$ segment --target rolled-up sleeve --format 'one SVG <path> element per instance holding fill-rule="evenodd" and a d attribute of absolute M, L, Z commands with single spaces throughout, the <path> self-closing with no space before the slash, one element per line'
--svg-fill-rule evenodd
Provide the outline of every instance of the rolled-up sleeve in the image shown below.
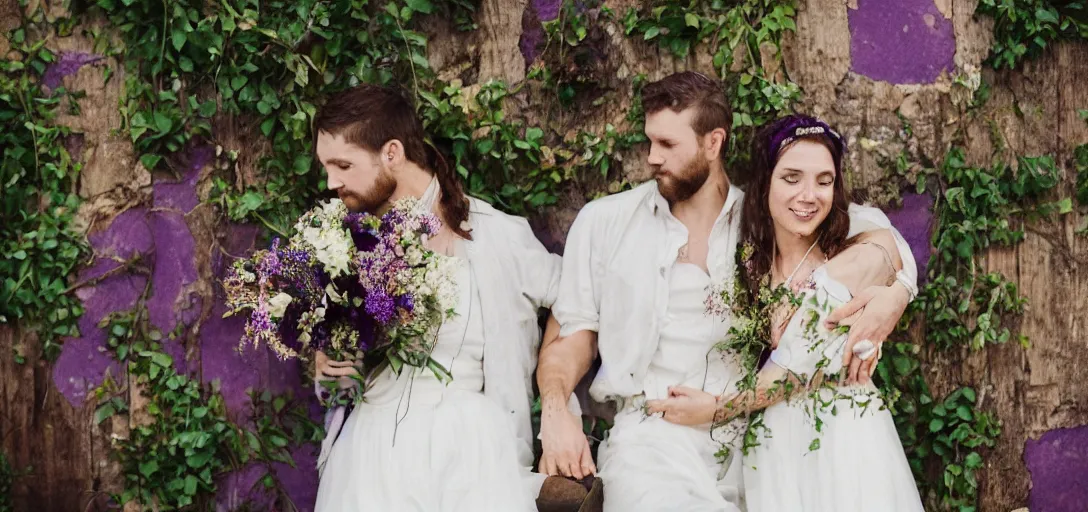
<path fill-rule="evenodd" d="M 852 237 L 862 232 L 878 229 L 888 229 L 894 237 L 904 267 L 897 273 L 896 278 L 908 291 L 912 300 L 918 295 L 917 279 L 918 280 L 916 261 L 909 245 L 883 212 L 877 208 L 851 204 L 849 208 L 850 224 L 849 236 Z"/>
<path fill-rule="evenodd" d="M 562 274 L 560 278 L 558 296 L 552 310 L 553 314 L 561 326 L 560 336 L 567 336 L 582 330 L 598 332 L 600 304 L 599 284 L 595 282 L 593 243 L 594 224 L 590 206 L 586 206 L 579 214 L 568 233 L 562 263 Z"/>

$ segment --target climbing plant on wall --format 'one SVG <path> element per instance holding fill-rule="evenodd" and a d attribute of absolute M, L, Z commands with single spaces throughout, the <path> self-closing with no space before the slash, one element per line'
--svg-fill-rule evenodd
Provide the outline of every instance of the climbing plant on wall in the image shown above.
<path fill-rule="evenodd" d="M 1082 2 L 1055 2 L 1048 0 L 980 0 L 977 12 L 992 17 L 994 21 L 994 42 L 988 62 L 995 68 L 1014 68 L 1025 59 L 1037 58 L 1051 45 L 1060 40 L 1072 40 L 1088 38 L 1088 7 Z"/>
<path fill-rule="evenodd" d="M 74 187 L 82 164 L 73 160 L 65 146 L 70 130 L 52 123 L 67 93 L 63 88 L 44 90 L 39 79 L 56 57 L 35 34 L 42 29 L 40 18 L 32 18 L 6 36 L 13 46 L 11 52 L 0 64 L 0 143 L 4 150 L 0 162 L 0 187 L 4 188 L 0 208 L 0 269 L 0 323 L 17 323 L 38 334 L 45 355 L 50 358 L 58 355 L 60 338 L 77 334 L 77 322 L 83 308 L 72 294 L 67 278 L 87 254 L 86 242 L 72 224 L 80 201 Z"/>

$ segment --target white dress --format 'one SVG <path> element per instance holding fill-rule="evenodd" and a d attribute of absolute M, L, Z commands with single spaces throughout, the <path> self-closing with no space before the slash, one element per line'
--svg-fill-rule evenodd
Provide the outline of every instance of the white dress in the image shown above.
<path fill-rule="evenodd" d="M 456 316 L 441 326 L 432 356 L 452 372 L 453 380 L 445 386 L 429 370 L 405 368 L 399 377 L 388 370 L 379 375 L 365 396 L 367 400 L 353 409 L 333 447 L 321 476 L 315 512 L 401 511 L 406 512 L 535 511 L 535 490 L 528 489 L 517 459 L 515 426 L 494 401 L 483 394 L 484 329 L 476 287 L 466 260 L 462 259 L 458 274 L 460 301 Z"/>
<path fill-rule="evenodd" d="M 701 389 L 717 395 L 734 386 L 736 372 L 712 349 L 725 333 L 725 324 L 719 319 L 705 314 L 705 300 L 710 279 L 702 269 L 690 263 L 674 263 L 669 279 L 669 303 L 658 345 L 643 383 L 644 394 L 622 404 L 606 442 L 601 446 L 599 456 L 599 474 L 604 482 L 604 512 L 649 512 L 664 511 L 707 512 L 740 511 L 735 505 L 739 500 L 740 480 L 722 479 L 723 469 L 716 457 L 721 445 L 710 435 L 709 426 L 691 427 L 670 423 L 658 416 L 647 417 L 641 408 L 645 400 L 668 398 L 668 387 L 680 385 Z M 730 474 L 739 476 L 739 466 Z"/>
<path fill-rule="evenodd" d="M 763 419 L 767 431 L 760 434 L 760 442 L 744 459 L 745 494 L 749 512 L 908 512 L 923 511 L 921 501 L 890 412 L 884 408 L 875 387 L 871 384 L 820 390 L 819 402 L 810 393 L 802 392 L 765 409 Z M 821 361 L 827 364 L 823 371 L 830 376 L 840 371 L 846 335 L 829 335 L 820 327 L 823 337 L 804 335 L 814 310 L 819 313 L 819 325 L 830 310 L 852 298 L 848 288 L 828 275 L 824 266 L 814 271 L 802 306 L 792 318 L 769 362 L 795 374 L 811 377 Z M 811 304 L 814 297 L 821 307 Z M 817 418 L 823 423 L 817 431 Z"/>

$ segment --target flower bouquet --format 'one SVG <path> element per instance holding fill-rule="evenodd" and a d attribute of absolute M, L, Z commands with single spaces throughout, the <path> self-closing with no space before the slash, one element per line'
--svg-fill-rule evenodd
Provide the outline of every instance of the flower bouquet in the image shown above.
<path fill-rule="evenodd" d="M 340 392 L 336 382 L 323 382 L 333 398 L 326 405 L 360 402 L 366 388 L 366 377 L 388 365 L 398 373 L 405 364 L 432 369 L 440 378 L 448 378 L 450 374 L 429 356 L 439 325 L 453 314 L 457 294 L 451 258 L 426 249 L 423 242 L 441 226 L 435 215 L 419 210 L 417 200 L 404 198 L 380 218 L 369 214 L 350 213 L 339 199 L 328 201 L 303 215 L 295 225 L 295 233 L 285 245 L 278 237 L 269 248 L 235 262 L 223 283 L 227 296 L 227 316 L 249 312 L 240 348 L 265 345 L 281 359 L 299 358 L 306 360 L 318 349 L 334 360 L 355 362 L 360 374 L 354 377 L 359 386 Z"/>
<path fill-rule="evenodd" d="M 456 260 L 426 248 L 423 242 L 428 237 L 438 233 L 440 220 L 431 213 L 419 213 L 418 200 L 407 198 L 398 201 L 380 218 L 367 214 L 351 214 L 347 222 L 353 233 L 369 235 L 374 241 L 357 257 L 358 281 L 363 291 L 366 312 L 378 325 L 373 351 L 381 355 L 381 361 L 390 364 L 394 372 L 399 373 L 404 365 L 429 368 L 439 379 L 446 380 L 452 378 L 447 370 L 431 357 L 439 327 L 448 319 L 454 316 L 458 298 L 456 278 Z"/>

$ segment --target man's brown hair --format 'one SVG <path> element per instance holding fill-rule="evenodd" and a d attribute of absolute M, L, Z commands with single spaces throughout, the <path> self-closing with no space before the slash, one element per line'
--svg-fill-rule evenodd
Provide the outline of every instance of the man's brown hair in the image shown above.
<path fill-rule="evenodd" d="M 692 123 L 692 128 L 699 137 L 719 127 L 727 132 L 721 150 L 721 155 L 724 159 L 728 146 L 728 139 L 731 133 L 732 119 L 732 110 L 726 97 L 722 83 L 697 72 L 686 71 L 673 74 L 655 82 L 647 84 L 642 91 L 642 100 L 644 109 L 647 114 L 652 114 L 668 109 L 678 113 L 694 106 L 696 110 Z"/>
<path fill-rule="evenodd" d="M 453 232 L 466 239 L 471 239 L 471 235 L 461 225 L 468 219 L 469 207 L 459 178 L 437 149 L 426 140 L 422 123 L 405 92 L 396 88 L 371 84 L 363 84 L 334 95 L 321 107 L 313 121 L 314 134 L 321 132 L 343 136 L 346 141 L 369 151 L 379 152 L 384 144 L 394 139 L 400 141 L 403 146 L 406 159 L 433 173 L 437 177 L 441 191 L 441 218 Z"/>

